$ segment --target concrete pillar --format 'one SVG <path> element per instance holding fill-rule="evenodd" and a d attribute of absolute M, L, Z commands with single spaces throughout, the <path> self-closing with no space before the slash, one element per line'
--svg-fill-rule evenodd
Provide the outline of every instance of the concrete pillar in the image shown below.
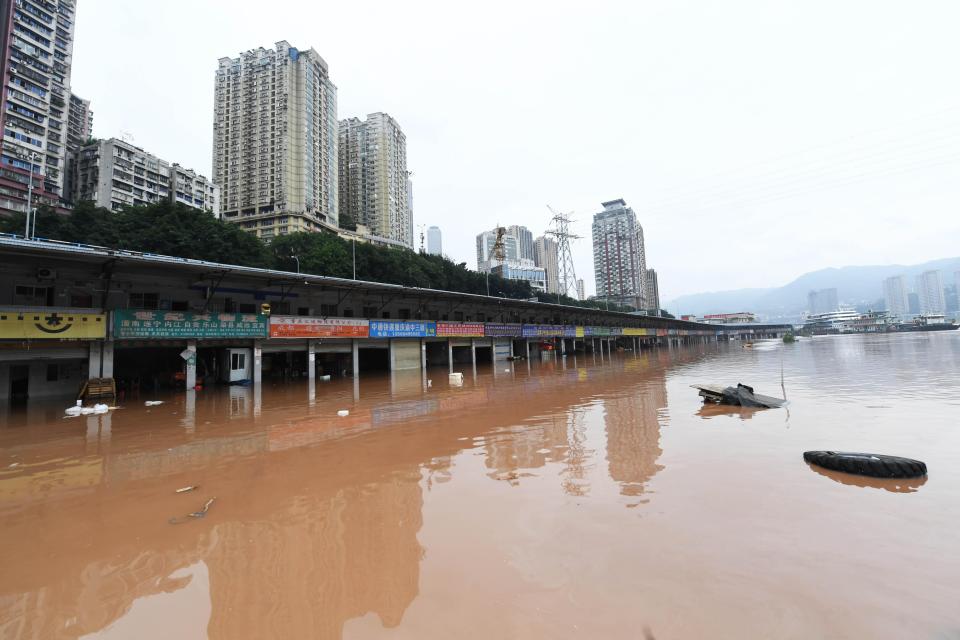
<path fill-rule="evenodd" d="M 352 374 L 355 379 L 358 378 L 359 372 L 359 351 L 358 340 L 354 339 L 350 342 L 352 342 Z"/>
<path fill-rule="evenodd" d="M 453 347 L 452 342 L 448 337 L 447 344 L 449 373 L 454 373 L 454 364 Z"/>
<path fill-rule="evenodd" d="M 262 381 L 262 361 L 263 357 L 262 350 L 262 345 L 259 340 L 255 340 L 253 344 L 253 383 L 258 387 Z M 259 415 L 259 390 L 255 396 L 255 415 Z"/>
<path fill-rule="evenodd" d="M 427 366 L 427 352 L 426 341 L 422 338 L 420 341 L 421 365 L 421 369 L 425 374 Z"/>
<path fill-rule="evenodd" d="M 94 379 L 100 377 L 102 358 L 102 342 L 89 342 L 88 375 L 88 379 Z"/>
<path fill-rule="evenodd" d="M 108 340 L 103 342 L 102 347 L 101 359 L 102 367 L 100 377 L 107 378 L 114 378 L 114 341 Z"/>
<path fill-rule="evenodd" d="M 528 362 L 529 362 L 530 356 L 530 347 L 529 340 L 524 340 L 525 348 L 525 356 Z"/>
<path fill-rule="evenodd" d="M 315 356 L 315 341 L 311 340 L 307 340 L 307 373 L 308 381 L 312 384 L 315 380 L 316 375 Z"/>
<path fill-rule="evenodd" d="M 195 422 L 196 396 L 197 392 L 193 389 L 187 389 L 186 394 L 184 415 L 181 421 L 181 423 L 186 433 L 191 434 L 195 433 Z"/>
<path fill-rule="evenodd" d="M 512 338 L 511 338 L 509 343 L 510 347 L 510 349 L 509 354 L 511 358 L 515 358 L 514 349 L 514 342 Z"/>
<path fill-rule="evenodd" d="M 186 359 L 186 366 L 185 387 L 188 391 L 194 389 L 196 385 L 196 370 L 197 348 L 197 344 L 196 340 L 188 340 L 186 351 L 189 352 Z"/>
<path fill-rule="evenodd" d="M 566 345 L 565 347 L 566 339 L 561 337 L 560 342 L 560 349 L 561 355 L 566 355 Z"/>
<path fill-rule="evenodd" d="M 471 359 L 472 365 L 475 370 L 476 366 L 476 350 L 475 339 L 471 338 L 470 342 L 471 350 Z"/>

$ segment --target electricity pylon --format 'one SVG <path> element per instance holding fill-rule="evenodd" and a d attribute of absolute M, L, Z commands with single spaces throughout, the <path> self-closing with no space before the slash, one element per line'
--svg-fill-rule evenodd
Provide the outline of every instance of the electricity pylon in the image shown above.
<path fill-rule="evenodd" d="M 574 220 L 567 214 L 558 212 L 551 207 L 547 205 L 553 215 L 551 219 L 552 229 L 547 230 L 546 234 L 555 238 L 558 246 L 558 269 L 560 293 L 577 299 L 577 284 L 571 248 L 571 242 L 582 237 L 570 232 L 570 225 Z"/>

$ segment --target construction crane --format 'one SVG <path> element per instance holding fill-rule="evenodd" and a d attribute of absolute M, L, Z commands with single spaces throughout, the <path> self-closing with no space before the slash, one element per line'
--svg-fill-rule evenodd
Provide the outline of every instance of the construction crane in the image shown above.
<path fill-rule="evenodd" d="M 506 228 L 501 226 L 495 227 L 496 237 L 495 242 L 493 247 L 492 254 L 497 263 L 502 266 L 506 260 L 506 256 L 504 238 L 507 232 Z"/>

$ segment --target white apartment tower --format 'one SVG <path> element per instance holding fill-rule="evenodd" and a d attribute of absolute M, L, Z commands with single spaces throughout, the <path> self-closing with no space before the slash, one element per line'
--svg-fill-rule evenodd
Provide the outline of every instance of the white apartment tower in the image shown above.
<path fill-rule="evenodd" d="M 944 314 L 946 309 L 941 272 L 936 270 L 929 270 L 916 277 L 916 290 L 919 300 L 921 314 Z"/>
<path fill-rule="evenodd" d="M 408 178 L 405 135 L 396 121 L 386 113 L 372 113 L 364 120 L 349 118 L 339 122 L 339 170 L 341 215 L 351 218 L 354 224 L 365 226 L 371 234 L 401 243 L 413 249 L 413 223 L 411 210 L 412 184 Z"/>
<path fill-rule="evenodd" d="M 642 309 L 646 308 L 646 264 L 643 232 L 634 212 L 621 198 L 602 203 L 604 209 L 594 215 L 592 230 L 595 278 L 598 298 Z"/>
<path fill-rule="evenodd" d="M 439 227 L 435 226 L 430 226 L 427 230 L 427 253 L 431 255 L 442 255 L 442 233 Z"/>
<path fill-rule="evenodd" d="M 330 78 L 327 64 L 314 49 L 302 51 L 281 40 L 272 50 L 260 48 L 244 52 L 237 58 L 221 58 L 216 71 L 213 158 L 213 181 L 220 187 L 222 217 L 267 240 L 278 235 L 338 227 L 338 201 L 336 88 Z"/>
<path fill-rule="evenodd" d="M 0 129 L 3 133 L 2 148 L 0 155 L 0 211 L 26 211 L 28 186 L 32 183 L 32 206 L 43 204 L 58 206 L 64 192 L 67 153 L 68 113 L 70 106 L 70 83 L 76 3 L 72 0 L 0 0 L 0 75 L 4 100 L 0 115 Z"/>
<path fill-rule="evenodd" d="M 560 293 L 558 251 L 558 247 L 556 242 L 551 238 L 547 236 L 539 236 L 533 243 L 533 249 L 535 265 L 544 269 L 546 277 L 546 289 L 547 293 L 554 294 Z"/>
<path fill-rule="evenodd" d="M 903 276 L 894 276 L 885 279 L 883 283 L 884 298 L 886 309 L 891 316 L 902 318 L 909 313 L 909 305 L 906 285 Z"/>
<path fill-rule="evenodd" d="M 507 227 L 508 233 L 517 238 L 520 258 L 535 261 L 534 237 L 531 231 L 523 225 L 512 225 Z"/>

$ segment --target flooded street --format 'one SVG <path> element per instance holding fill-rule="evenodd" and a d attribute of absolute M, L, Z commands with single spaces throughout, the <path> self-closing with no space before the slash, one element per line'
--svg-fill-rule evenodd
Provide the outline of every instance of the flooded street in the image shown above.
<path fill-rule="evenodd" d="M 737 344 L 510 363 L 465 370 L 464 387 L 449 387 L 445 368 L 418 372 L 319 382 L 312 392 L 304 381 L 130 399 L 110 415 L 63 419 L 64 402 L 0 413 L 0 638 L 644 638 L 952 638 L 960 635 L 960 375 L 960 331 L 896 335 L 824 337 L 788 345 L 769 341 L 747 350 Z M 801 457 L 809 449 L 871 451 L 925 460 L 929 479 L 880 481 L 813 469 Z M 750 384 L 759 392 L 779 396 L 782 367 L 789 408 L 760 411 L 703 407 L 691 383 Z M 205 517 L 187 517 L 213 498 Z"/>

